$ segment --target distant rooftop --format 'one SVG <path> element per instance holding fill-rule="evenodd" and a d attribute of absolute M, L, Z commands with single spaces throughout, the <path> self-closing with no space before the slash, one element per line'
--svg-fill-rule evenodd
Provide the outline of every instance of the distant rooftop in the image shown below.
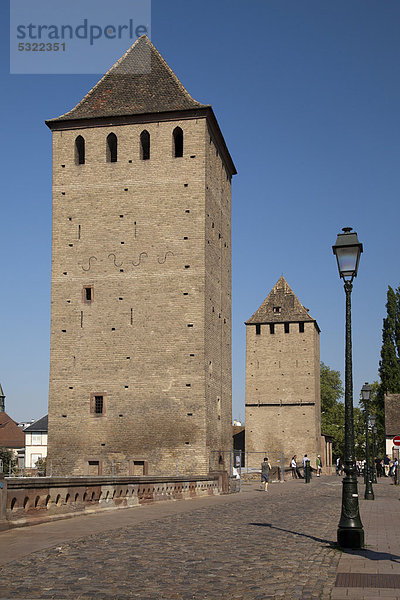
<path fill-rule="evenodd" d="M 45 415 L 45 416 L 35 422 L 24 429 L 25 432 L 47 432 L 48 430 L 48 415 Z"/>

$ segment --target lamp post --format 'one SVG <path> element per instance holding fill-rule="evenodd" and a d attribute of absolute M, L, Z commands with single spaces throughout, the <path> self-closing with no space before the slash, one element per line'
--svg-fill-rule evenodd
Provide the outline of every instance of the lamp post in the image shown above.
<path fill-rule="evenodd" d="M 366 434 L 366 461 L 365 465 L 366 471 L 365 485 L 366 483 L 364 499 L 368 500 L 374 500 L 374 494 L 371 479 L 370 457 L 369 448 L 369 402 L 371 394 L 371 390 L 372 386 L 366 382 L 361 390 L 361 396 L 363 401 L 365 412 Z"/>
<path fill-rule="evenodd" d="M 377 457 L 376 442 L 376 435 L 377 431 L 376 422 L 376 416 L 372 415 L 371 415 L 369 419 L 372 431 L 373 438 L 372 445 L 373 452 L 372 471 L 372 483 L 377 483 L 377 474 L 375 458 Z"/>
<path fill-rule="evenodd" d="M 360 256 L 363 250 L 362 244 L 358 241 L 357 234 L 349 227 L 345 227 L 337 237 L 336 243 L 332 248 L 337 260 L 339 275 L 344 281 L 344 287 L 346 298 L 346 322 L 345 345 L 345 447 L 344 466 L 345 476 L 343 480 L 341 516 L 338 527 L 337 536 L 338 546 L 345 548 L 362 548 L 364 544 L 364 533 L 359 512 L 359 507 L 354 446 L 353 395 L 352 366 L 351 312 L 351 302 L 352 282 L 357 273 Z"/>

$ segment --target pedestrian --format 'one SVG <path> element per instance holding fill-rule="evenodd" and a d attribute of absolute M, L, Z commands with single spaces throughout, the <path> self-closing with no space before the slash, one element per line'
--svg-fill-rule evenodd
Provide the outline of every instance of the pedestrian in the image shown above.
<path fill-rule="evenodd" d="M 384 466 L 384 476 L 387 477 L 389 476 L 390 462 L 390 460 L 387 454 L 386 454 L 383 460 Z"/>
<path fill-rule="evenodd" d="M 317 455 L 316 463 L 317 473 L 317 477 L 321 477 L 320 476 L 322 472 L 322 465 L 321 456 L 319 455 Z"/>
<path fill-rule="evenodd" d="M 298 477 L 297 473 L 298 469 L 296 460 L 297 456 L 295 455 L 294 455 L 291 460 L 291 464 L 292 476 L 293 479 L 297 479 Z"/>
<path fill-rule="evenodd" d="M 379 479 L 382 475 L 382 466 L 381 459 L 378 458 L 380 457 L 376 457 L 375 459 L 376 471 L 377 476 Z"/>
<path fill-rule="evenodd" d="M 268 487 L 270 471 L 271 467 L 270 465 L 267 457 L 265 457 L 262 464 L 261 465 L 261 483 L 264 484 L 264 491 L 267 491 Z"/>
<path fill-rule="evenodd" d="M 341 459 L 339 456 L 336 461 L 336 473 L 339 477 L 341 474 Z"/>
<path fill-rule="evenodd" d="M 303 458 L 303 469 L 304 479 L 306 476 L 306 467 L 307 463 L 310 463 L 310 459 L 308 457 L 306 453 Z M 311 469 L 310 471 L 310 476 L 311 474 Z"/>
<path fill-rule="evenodd" d="M 398 465 L 398 459 L 396 458 L 395 457 L 392 469 L 392 473 L 393 483 L 395 486 L 397 483 L 397 469 L 399 468 Z"/>

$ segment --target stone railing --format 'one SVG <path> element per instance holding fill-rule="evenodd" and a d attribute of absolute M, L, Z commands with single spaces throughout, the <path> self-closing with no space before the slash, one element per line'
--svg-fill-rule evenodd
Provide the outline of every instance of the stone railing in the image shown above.
<path fill-rule="evenodd" d="M 215 472 L 205 476 L 145 476 L 105 477 L 101 476 L 81 477 L 6 478 L 0 475 L 0 529 L 34 524 L 55 519 L 59 519 L 106 510 L 131 507 L 152 502 L 181 499 L 207 495 L 228 493 L 228 476 L 226 472 Z"/>

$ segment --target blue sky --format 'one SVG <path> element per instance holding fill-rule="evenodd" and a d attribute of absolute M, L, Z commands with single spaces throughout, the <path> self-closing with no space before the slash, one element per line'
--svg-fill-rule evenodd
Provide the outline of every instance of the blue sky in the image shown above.
<path fill-rule="evenodd" d="M 232 219 L 233 299 L 233 417 L 244 418 L 245 321 L 256 310 L 282 274 L 321 327 L 321 360 L 344 373 L 344 294 L 331 248 L 341 227 L 352 225 L 365 247 L 353 293 L 353 349 L 355 398 L 364 382 L 376 380 L 387 287 L 400 285 L 398 241 L 399 208 L 400 4 L 395 0 L 241 0 L 167 0 L 152 0 L 151 39 L 194 98 L 213 107 L 239 173 L 233 180 Z M 0 149 L 2 172 L 1 249 L 0 379 L 6 394 L 6 411 L 17 420 L 38 418 L 47 413 L 49 354 L 51 233 L 51 135 L 43 121 L 71 109 L 99 79 L 98 75 L 9 75 L 9 13 L 7 1 L 0 4 L 0 55 L 2 142 Z"/>

